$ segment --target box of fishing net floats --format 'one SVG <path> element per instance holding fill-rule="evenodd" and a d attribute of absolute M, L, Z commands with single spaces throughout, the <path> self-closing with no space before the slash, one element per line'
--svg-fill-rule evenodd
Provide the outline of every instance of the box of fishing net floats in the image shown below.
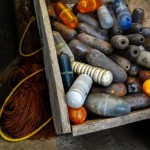
<path fill-rule="evenodd" d="M 50 99 L 55 130 L 58 135 L 63 134 L 70 133 L 74 136 L 90 133 L 111 128 L 116 127 L 150 118 L 150 51 L 149 39 L 150 39 L 149 1 L 136 0 L 131 1 L 117 0 L 78 0 L 55 1 L 45 0 L 34 0 L 35 11 L 39 29 L 43 45 L 43 49 L 44 61 L 47 79 L 50 92 Z"/>

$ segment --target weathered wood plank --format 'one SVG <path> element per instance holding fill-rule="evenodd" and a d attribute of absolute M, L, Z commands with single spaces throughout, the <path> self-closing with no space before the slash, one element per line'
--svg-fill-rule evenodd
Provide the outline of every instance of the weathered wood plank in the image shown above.
<path fill-rule="evenodd" d="M 137 122 L 143 120 L 150 119 L 150 108 L 148 109 L 142 110 L 133 112 L 128 115 L 123 116 L 119 117 L 103 119 L 91 120 L 87 121 L 84 123 L 80 125 L 73 125 L 72 128 L 72 132 L 73 136 L 77 136 L 85 134 L 94 132 L 103 130 L 112 128 L 128 124 L 135 122 Z"/>
<path fill-rule="evenodd" d="M 36 12 L 37 19 L 42 38 L 43 46 L 43 53 L 45 69 L 47 79 L 48 83 L 50 100 L 54 124 L 57 135 L 58 134 L 68 133 L 71 132 L 71 129 L 68 117 L 68 113 L 66 104 L 64 98 L 65 96 L 62 82 L 58 64 L 55 46 L 54 45 L 54 41 L 51 30 L 50 22 L 48 14 L 46 5 L 45 0 L 34 0 L 34 4 Z"/>

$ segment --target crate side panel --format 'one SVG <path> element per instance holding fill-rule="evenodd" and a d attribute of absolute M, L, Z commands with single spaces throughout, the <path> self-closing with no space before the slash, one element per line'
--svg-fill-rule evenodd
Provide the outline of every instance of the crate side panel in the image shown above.
<path fill-rule="evenodd" d="M 65 96 L 62 82 L 58 64 L 55 46 L 54 45 L 54 41 L 51 30 L 50 22 L 48 14 L 46 5 L 45 0 L 34 0 L 34 3 L 36 14 L 37 19 L 40 33 L 42 37 L 43 49 L 43 53 L 45 69 L 47 79 L 48 83 L 50 100 L 54 124 L 57 135 L 58 134 L 70 133 L 71 131 L 68 115 L 67 107 L 64 100 Z"/>
<path fill-rule="evenodd" d="M 112 118 L 105 119 L 101 119 L 95 120 L 87 121 L 84 123 L 80 125 L 73 125 L 72 128 L 72 132 L 73 136 L 77 136 L 90 133 L 103 130 L 112 128 L 128 124 L 135 122 L 141 121 L 143 120 L 150 119 L 150 108 L 148 109 L 142 110 L 130 113 L 130 114 L 123 116 Z"/>

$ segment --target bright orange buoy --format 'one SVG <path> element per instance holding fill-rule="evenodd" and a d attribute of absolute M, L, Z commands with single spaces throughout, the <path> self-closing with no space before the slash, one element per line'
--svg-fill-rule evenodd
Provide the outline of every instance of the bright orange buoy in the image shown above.
<path fill-rule="evenodd" d="M 100 0 L 80 0 L 77 6 L 77 9 L 82 13 L 86 13 L 96 10 L 102 5 L 102 1 Z"/>
<path fill-rule="evenodd" d="M 149 97 L 150 95 L 150 79 L 146 80 L 143 84 L 143 90 Z"/>
<path fill-rule="evenodd" d="M 53 5 L 55 11 L 57 16 L 69 27 L 73 29 L 75 29 L 78 25 L 79 21 L 78 23 L 78 19 L 68 7 L 64 2 L 60 1 L 56 1 Z"/>
<path fill-rule="evenodd" d="M 74 108 L 68 107 L 69 118 L 72 123 L 77 124 L 82 124 L 85 120 L 87 116 L 87 114 L 86 110 L 83 106 L 81 107 L 76 109 Z"/>

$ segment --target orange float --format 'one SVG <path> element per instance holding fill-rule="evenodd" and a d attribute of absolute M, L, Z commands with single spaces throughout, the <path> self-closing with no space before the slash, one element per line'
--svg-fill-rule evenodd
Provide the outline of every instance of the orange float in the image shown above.
<path fill-rule="evenodd" d="M 102 5 L 102 1 L 100 0 L 80 0 L 77 6 L 77 9 L 82 13 L 86 13 L 96 10 Z"/>
<path fill-rule="evenodd" d="M 54 6 L 54 10 L 55 10 L 57 16 L 69 27 L 73 29 L 77 27 L 79 22 L 78 23 L 78 19 L 68 7 L 66 4 L 61 1 L 57 1 L 52 5 Z"/>
<path fill-rule="evenodd" d="M 86 110 L 83 106 L 81 107 L 76 109 L 74 108 L 68 107 L 69 118 L 72 123 L 77 124 L 82 124 L 85 120 L 87 116 L 87 114 Z"/>
<path fill-rule="evenodd" d="M 150 95 L 150 79 L 146 80 L 143 84 L 143 90 L 149 97 Z"/>

